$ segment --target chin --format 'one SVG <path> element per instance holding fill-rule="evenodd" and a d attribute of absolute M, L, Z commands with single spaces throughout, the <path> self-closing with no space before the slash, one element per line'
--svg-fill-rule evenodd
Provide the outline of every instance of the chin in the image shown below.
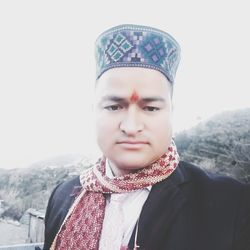
<path fill-rule="evenodd" d="M 151 162 L 152 161 L 146 160 L 145 158 L 143 159 L 118 159 L 117 161 L 115 160 L 113 161 L 118 168 L 126 170 L 138 170 L 148 166 Z"/>
<path fill-rule="evenodd" d="M 104 154 L 117 168 L 125 170 L 134 170 L 141 169 L 148 166 L 154 162 L 161 156 L 160 152 L 156 153 L 149 150 L 122 150 L 115 148 L 114 150 L 104 151 Z"/>

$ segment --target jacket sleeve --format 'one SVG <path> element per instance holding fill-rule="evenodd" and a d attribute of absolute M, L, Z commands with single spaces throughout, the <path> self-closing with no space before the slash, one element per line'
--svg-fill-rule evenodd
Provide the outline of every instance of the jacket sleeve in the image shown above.
<path fill-rule="evenodd" d="M 46 211 L 45 220 L 45 232 L 44 236 L 45 236 L 44 246 L 43 250 L 49 250 L 49 249 L 65 218 L 67 214 L 69 209 L 74 201 L 76 197 L 76 193 L 74 193 L 76 189 L 80 187 L 80 184 L 79 177 L 76 177 L 76 178 L 58 185 L 53 191 L 49 199 Z"/>
<path fill-rule="evenodd" d="M 239 207 L 238 218 L 236 222 L 235 233 L 235 244 L 233 248 L 233 250 L 249 250 L 250 248 L 250 185 L 244 185 L 241 201 L 239 205 Z"/>
<path fill-rule="evenodd" d="M 49 250 L 50 247 L 53 241 L 54 236 L 53 227 L 52 228 L 50 224 L 52 209 L 54 206 L 54 196 L 57 190 L 61 184 L 60 184 L 54 188 L 53 192 L 52 192 L 50 197 L 48 203 L 45 216 L 45 222 L 44 243 L 43 250 Z"/>

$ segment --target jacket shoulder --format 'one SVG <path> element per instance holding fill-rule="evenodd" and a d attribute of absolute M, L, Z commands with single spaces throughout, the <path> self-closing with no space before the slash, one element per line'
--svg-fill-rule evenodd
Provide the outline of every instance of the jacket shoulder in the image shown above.
<path fill-rule="evenodd" d="M 62 183 L 56 186 L 51 195 L 47 206 L 45 218 L 45 233 L 44 250 L 49 249 L 52 243 L 54 238 L 59 230 L 67 214 L 69 209 L 74 201 L 77 194 L 77 189 L 79 192 L 80 186 L 80 180 L 78 176 L 70 180 Z"/>
<path fill-rule="evenodd" d="M 232 249 L 247 249 L 250 245 L 250 240 L 249 236 L 250 230 L 250 185 L 246 184 L 227 176 L 210 173 L 192 164 L 185 162 L 180 162 L 180 171 L 188 181 L 188 185 L 184 186 L 182 190 L 187 194 L 191 203 L 192 211 L 195 211 L 196 216 L 200 221 L 206 221 L 207 228 L 211 228 L 211 232 L 216 227 L 218 231 L 228 231 L 231 239 L 235 248 Z M 208 219 L 204 220 L 204 213 Z"/>
<path fill-rule="evenodd" d="M 231 177 L 225 175 L 219 174 L 215 174 L 208 171 L 188 162 L 180 161 L 179 166 L 180 170 L 185 176 L 185 178 L 189 180 L 195 184 L 209 188 L 213 188 L 217 189 L 219 188 L 223 188 L 227 189 L 231 187 L 233 189 L 240 190 L 246 188 L 248 188 L 250 185 L 246 184 L 243 183 Z"/>
<path fill-rule="evenodd" d="M 51 198 L 55 200 L 62 200 L 62 201 L 69 197 L 74 195 L 74 190 L 81 187 L 80 180 L 79 176 L 78 176 L 74 178 L 65 182 L 61 183 L 58 185 L 56 187 L 53 191 L 51 195 Z"/>
<path fill-rule="evenodd" d="M 202 208 L 210 209 L 211 212 L 219 211 L 224 215 L 232 213 L 236 216 L 240 214 L 246 214 L 250 215 L 250 185 L 242 183 L 239 181 L 227 176 L 215 174 L 210 173 L 192 164 L 184 162 L 180 162 L 180 172 L 184 175 L 186 180 L 188 184 L 182 188 L 183 192 L 194 202 L 198 204 Z"/>

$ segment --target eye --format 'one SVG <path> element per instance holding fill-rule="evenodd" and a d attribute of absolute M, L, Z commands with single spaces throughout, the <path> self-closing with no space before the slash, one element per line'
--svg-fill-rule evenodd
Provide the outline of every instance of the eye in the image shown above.
<path fill-rule="evenodd" d="M 143 108 L 145 111 L 154 112 L 160 110 L 160 108 L 158 107 L 151 106 L 147 106 Z"/>
<path fill-rule="evenodd" d="M 116 111 L 121 109 L 123 108 L 119 105 L 108 105 L 110 106 L 106 106 L 103 108 L 109 111 Z"/>

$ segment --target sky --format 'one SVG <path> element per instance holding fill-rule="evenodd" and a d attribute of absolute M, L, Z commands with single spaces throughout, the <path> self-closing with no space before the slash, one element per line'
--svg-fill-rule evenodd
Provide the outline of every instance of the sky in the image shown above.
<path fill-rule="evenodd" d="M 212 0 L 208 1 L 200 0 L 173 0 L 135 1 L 129 0 L 122 2 L 113 0 L 67 1 L 1 0 L 0 6 L 0 168 L 17 168 L 26 167 L 34 162 L 60 155 L 71 154 L 79 154 L 92 158 L 100 154 L 95 141 L 92 105 L 95 76 L 94 45 L 95 40 L 100 33 L 113 26 L 125 23 L 148 25 L 164 30 L 172 35 L 181 45 L 181 61 L 177 73 L 174 94 L 174 127 L 176 132 L 187 129 L 201 121 L 223 111 L 250 107 L 249 89 L 250 79 L 249 69 L 250 47 L 250 32 L 249 27 L 250 19 L 248 1 Z"/>

